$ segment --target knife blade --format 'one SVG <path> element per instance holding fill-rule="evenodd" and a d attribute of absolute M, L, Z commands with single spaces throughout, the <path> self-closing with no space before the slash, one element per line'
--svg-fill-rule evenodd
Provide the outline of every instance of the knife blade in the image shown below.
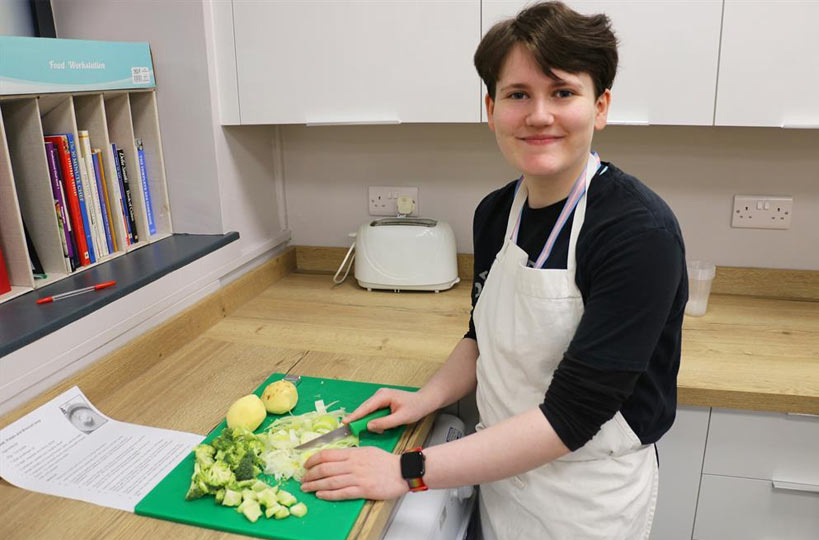
<path fill-rule="evenodd" d="M 367 424 L 372 420 L 389 415 L 392 411 L 388 408 L 384 408 L 378 410 L 350 423 L 329 432 L 296 447 L 297 450 L 302 450 L 314 447 L 319 445 L 331 443 L 352 434 L 358 436 L 363 431 L 367 431 Z"/>

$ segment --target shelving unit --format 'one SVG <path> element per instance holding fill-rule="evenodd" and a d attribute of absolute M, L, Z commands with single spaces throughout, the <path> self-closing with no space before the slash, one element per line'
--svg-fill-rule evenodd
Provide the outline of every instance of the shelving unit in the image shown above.
<path fill-rule="evenodd" d="M 9 96 L 0 98 L 0 225 L 0 243 L 8 271 L 12 290 L 0 296 L 1 303 L 33 289 L 39 288 L 166 237 L 172 233 L 172 226 L 159 128 L 155 89 L 146 90 Z M 113 219 L 118 251 L 72 271 L 64 256 L 51 188 L 43 136 L 51 134 L 73 133 L 77 142 L 80 130 L 88 130 L 92 146 L 103 150 L 103 167 L 106 184 L 111 192 L 118 176 L 110 149 L 112 142 L 125 153 L 131 187 L 131 194 L 139 238 L 138 242 L 127 245 L 125 228 L 121 219 Z M 146 203 L 140 179 L 136 137 L 142 138 L 156 232 L 149 234 Z M 35 280 L 31 271 L 24 231 L 24 222 L 48 278 Z"/>
<path fill-rule="evenodd" d="M 0 244 L 12 290 L 0 295 L 0 304 L 34 289 L 38 289 L 167 237 L 173 232 L 161 140 L 155 87 L 149 66 L 151 59 L 147 44 L 23 38 L 4 38 L 0 100 Z M 117 249 L 105 256 L 98 255 L 92 264 L 72 269 L 63 247 L 64 235 L 56 210 L 43 136 L 72 133 L 79 156 L 80 151 L 79 131 L 88 131 L 92 149 L 102 150 L 102 171 L 109 199 L 113 236 Z M 112 143 L 124 151 L 138 241 L 129 244 L 118 201 L 111 195 L 119 184 Z M 142 139 L 155 232 L 149 229 L 148 210 L 135 138 Z M 33 275 L 26 231 L 41 261 L 46 278 L 38 279 Z M 92 196 L 86 192 L 86 205 L 91 212 Z M 86 63 L 92 68 L 77 67 L 77 61 Z M 94 65 L 87 59 L 100 59 Z M 61 63 L 69 67 L 53 68 Z"/>

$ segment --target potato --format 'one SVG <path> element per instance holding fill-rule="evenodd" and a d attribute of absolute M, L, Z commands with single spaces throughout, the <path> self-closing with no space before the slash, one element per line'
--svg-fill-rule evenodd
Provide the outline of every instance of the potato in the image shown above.
<path fill-rule="evenodd" d="M 258 428 L 267 415 L 265 407 L 259 397 L 254 394 L 250 394 L 236 400 L 229 408 L 226 416 L 228 427 L 232 428 L 237 427 L 243 427 L 252 431 Z"/>
<path fill-rule="evenodd" d="M 288 381 L 283 380 L 279 380 L 267 386 L 263 392 L 261 400 L 268 412 L 275 414 L 283 414 L 293 409 L 297 403 L 298 399 L 298 392 L 294 384 Z"/>

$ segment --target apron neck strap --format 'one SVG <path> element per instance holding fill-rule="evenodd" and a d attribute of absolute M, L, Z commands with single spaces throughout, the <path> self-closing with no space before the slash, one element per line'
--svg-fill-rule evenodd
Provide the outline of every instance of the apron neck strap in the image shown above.
<path fill-rule="evenodd" d="M 576 180 L 564 204 L 560 214 L 535 264 L 534 268 L 542 268 L 548 258 L 557 239 L 565 224 L 579 202 L 586 193 L 588 185 L 600 166 L 600 160 L 597 152 L 592 152 L 589 156 L 585 167 Z M 510 213 L 507 228 L 507 237 L 516 244 L 524 207 L 528 193 L 527 187 L 523 182 L 523 175 L 518 180 L 512 207 Z"/>

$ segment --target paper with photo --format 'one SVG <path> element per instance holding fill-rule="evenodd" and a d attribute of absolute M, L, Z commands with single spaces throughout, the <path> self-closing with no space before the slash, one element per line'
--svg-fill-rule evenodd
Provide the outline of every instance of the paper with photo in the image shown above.
<path fill-rule="evenodd" d="M 17 487 L 43 493 L 90 502 L 99 505 L 133 512 L 135 505 L 205 437 L 200 435 L 121 422 L 108 418 L 92 405 L 79 388 L 75 386 L 22 418 L 0 430 L 0 477 Z"/>

